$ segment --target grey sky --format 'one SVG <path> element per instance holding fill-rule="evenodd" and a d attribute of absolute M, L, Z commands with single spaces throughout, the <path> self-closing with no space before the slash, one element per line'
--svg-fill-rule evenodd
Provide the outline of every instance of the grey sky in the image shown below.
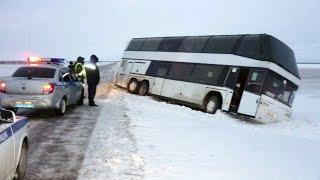
<path fill-rule="evenodd" d="M 58 57 L 75 58 L 80 55 L 86 57 L 93 53 L 104 59 L 116 60 L 120 58 L 129 39 L 134 37 L 157 36 L 192 35 L 236 34 L 245 33 L 267 33 L 275 36 L 286 43 L 295 51 L 298 62 L 320 62 L 320 21 L 319 0 L 267 0 L 263 1 L 251 0 L 236 1 L 232 0 L 203 0 L 183 1 L 163 0 L 159 1 L 145 0 L 116 0 L 112 1 L 100 0 L 55 0 L 51 1 L 37 0 L 1 0 L 0 5 L 0 59 L 5 60 L 20 59 L 30 54 L 52 57 Z"/>

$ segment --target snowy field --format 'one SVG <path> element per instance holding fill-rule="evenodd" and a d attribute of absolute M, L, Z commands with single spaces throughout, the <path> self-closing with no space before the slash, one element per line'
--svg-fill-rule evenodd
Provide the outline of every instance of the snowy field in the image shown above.
<path fill-rule="evenodd" d="M 17 68 L 21 66 L 22 65 L 12 65 L 4 64 L 0 64 L 0 77 L 6 76 L 10 76 Z"/>
<path fill-rule="evenodd" d="M 116 64 L 104 73 L 102 82 L 107 83 L 98 89 L 98 97 L 102 97 L 99 102 L 101 111 L 91 137 L 82 166 L 79 172 L 79 179 L 227 179 L 245 179 L 279 179 L 284 180 L 299 179 L 320 180 L 320 115 L 317 110 L 320 105 L 320 69 L 315 68 L 301 67 L 300 72 L 302 81 L 294 103 L 294 115 L 292 121 L 264 125 L 246 122 L 235 119 L 222 112 L 212 115 L 190 109 L 184 106 L 169 104 L 150 97 L 142 97 L 129 94 L 108 84 L 116 71 Z M 5 75 L 14 68 L 6 65 L 0 65 L 0 74 Z M 104 97 L 105 91 L 109 91 L 108 95 Z"/>
<path fill-rule="evenodd" d="M 103 106 L 96 128 L 93 133 L 80 174 L 80 179 L 228 179 L 283 179 L 297 179 L 319 180 L 320 176 L 320 115 L 316 112 L 320 104 L 320 71 L 314 69 L 301 69 L 302 82 L 301 87 L 295 101 L 294 112 L 294 117 L 291 121 L 264 125 L 245 122 L 235 119 L 222 112 L 212 115 L 193 110 L 187 107 L 160 102 L 150 97 L 142 97 L 130 94 L 118 89 L 113 89 L 107 99 L 100 102 Z"/>

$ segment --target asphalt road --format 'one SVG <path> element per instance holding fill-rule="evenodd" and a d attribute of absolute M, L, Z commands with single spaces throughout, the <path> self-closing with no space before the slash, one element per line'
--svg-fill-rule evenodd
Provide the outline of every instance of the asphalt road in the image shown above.
<path fill-rule="evenodd" d="M 30 141 L 28 154 L 27 179 L 33 180 L 38 179 L 77 179 L 78 172 L 81 167 L 90 138 L 100 113 L 102 107 L 89 107 L 86 102 L 83 106 L 79 106 L 69 107 L 65 115 L 61 117 L 57 117 L 53 112 L 47 111 L 21 111 L 17 114 L 28 116 L 30 120 L 30 126 L 29 133 Z M 100 68 L 100 71 L 102 79 L 97 91 L 97 101 L 107 98 L 111 88 L 110 83 L 114 73 L 113 65 L 108 65 Z"/>

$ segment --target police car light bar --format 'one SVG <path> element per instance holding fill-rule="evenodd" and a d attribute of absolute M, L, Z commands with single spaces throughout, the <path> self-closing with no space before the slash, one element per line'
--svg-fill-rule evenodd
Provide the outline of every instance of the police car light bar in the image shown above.
<path fill-rule="evenodd" d="M 49 58 L 33 57 L 28 57 L 27 61 L 28 61 L 29 64 L 54 64 L 58 65 L 62 64 L 66 64 L 66 60 L 62 58 Z"/>

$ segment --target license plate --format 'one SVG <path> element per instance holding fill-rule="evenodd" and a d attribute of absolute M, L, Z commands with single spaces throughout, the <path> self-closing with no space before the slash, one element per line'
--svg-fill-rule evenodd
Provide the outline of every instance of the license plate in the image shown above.
<path fill-rule="evenodd" d="M 17 108 L 34 108 L 34 106 L 33 102 L 28 101 L 25 101 L 21 102 L 14 102 L 13 106 Z"/>

